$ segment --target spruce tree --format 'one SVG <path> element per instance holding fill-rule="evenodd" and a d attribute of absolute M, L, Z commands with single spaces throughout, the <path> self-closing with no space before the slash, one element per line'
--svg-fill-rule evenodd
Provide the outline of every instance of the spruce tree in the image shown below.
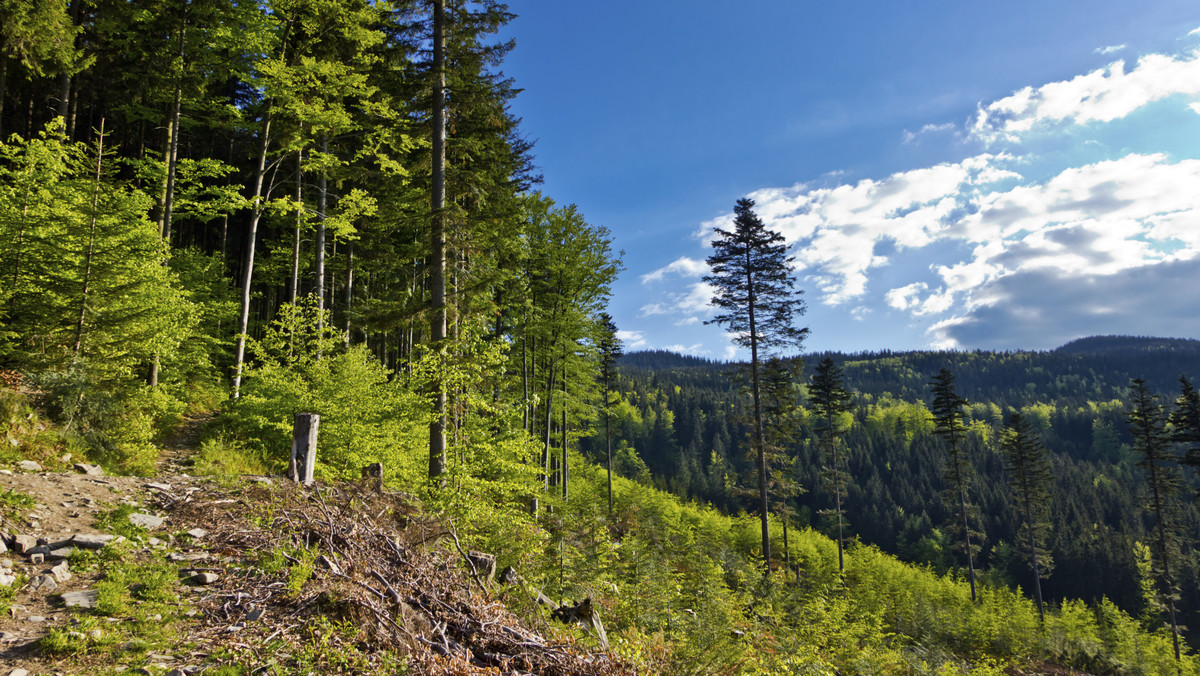
<path fill-rule="evenodd" d="M 971 507 L 967 498 L 970 479 L 972 475 L 970 461 L 965 457 L 962 446 L 966 436 L 965 417 L 966 400 L 959 396 L 955 390 L 953 373 L 942 367 L 930 383 L 933 396 L 930 411 L 933 417 L 935 434 L 944 440 L 948 456 L 946 478 L 950 487 L 945 496 L 947 502 L 957 514 L 958 518 L 952 526 L 953 530 L 958 531 L 962 540 L 959 547 L 965 552 L 973 602 L 977 600 L 974 559 L 978 545 L 972 541 L 973 532 L 970 526 Z"/>
<path fill-rule="evenodd" d="M 1171 438 L 1166 428 L 1167 416 L 1156 395 L 1151 394 L 1143 379 L 1134 379 L 1130 397 L 1130 408 L 1126 416 L 1134 442 L 1134 450 L 1141 457 L 1136 464 L 1145 471 L 1145 489 L 1143 509 L 1153 522 L 1154 542 L 1152 548 L 1152 568 L 1159 587 L 1159 602 L 1166 609 L 1171 626 L 1175 658 L 1180 661 L 1179 630 L 1175 605 L 1179 595 L 1178 582 L 1172 569 L 1179 566 L 1179 509 L 1175 499 L 1183 488 L 1177 465 L 1178 459 L 1172 448 Z"/>
<path fill-rule="evenodd" d="M 613 507 L 612 476 L 612 450 L 610 424 L 611 390 L 617 375 L 617 361 L 622 353 L 622 347 L 613 318 L 606 312 L 602 312 L 599 316 L 598 328 L 599 332 L 598 345 L 600 360 L 600 375 L 603 385 L 603 406 L 605 430 L 608 512 L 611 518 Z"/>
<path fill-rule="evenodd" d="M 795 317 L 803 313 L 804 308 L 793 278 L 792 258 L 787 255 L 787 246 L 782 235 L 766 226 L 753 210 L 754 200 L 743 198 L 736 203 L 733 230 L 718 228 L 712 244 L 714 251 L 706 260 L 711 272 L 703 278 L 714 290 L 711 302 L 719 311 L 707 324 L 722 324 L 733 336 L 734 343 L 750 350 L 750 375 L 754 422 L 753 441 L 757 462 L 760 519 L 762 535 L 762 554 L 768 570 L 770 561 L 769 516 L 765 452 L 760 390 L 760 354 L 788 348 L 798 348 L 808 329 L 794 326 Z"/>
<path fill-rule="evenodd" d="M 1001 449 L 1009 475 L 1009 484 L 1017 501 L 1020 514 L 1023 545 L 1028 548 L 1029 562 L 1033 572 L 1039 615 L 1044 624 L 1045 618 L 1041 585 L 1041 578 L 1048 577 L 1052 563 L 1046 547 L 1046 540 L 1050 527 L 1046 514 L 1053 476 L 1046 448 L 1026 418 L 1019 413 L 1013 413 L 1007 420 L 1001 443 Z"/>
<path fill-rule="evenodd" d="M 842 414 L 851 410 L 849 390 L 845 387 L 842 369 L 835 364 L 832 358 L 826 357 L 817 365 L 809 390 L 809 397 L 816 419 L 814 430 L 818 445 L 827 463 L 824 472 L 834 505 L 833 510 L 836 516 L 839 571 L 844 571 L 843 504 L 849 475 L 841 466 L 844 458 L 838 459 L 843 436 L 847 430 L 842 423 Z"/>

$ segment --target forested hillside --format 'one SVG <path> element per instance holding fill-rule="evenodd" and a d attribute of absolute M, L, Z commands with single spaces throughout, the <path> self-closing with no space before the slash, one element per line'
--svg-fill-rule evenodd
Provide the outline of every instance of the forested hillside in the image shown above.
<path fill-rule="evenodd" d="M 1200 340 L 1098 337 L 1079 340 L 1048 352 L 932 352 L 805 355 L 802 382 L 809 384 L 816 364 L 828 356 L 842 369 L 853 400 L 845 438 L 848 491 L 843 504 L 849 534 L 906 560 L 946 572 L 959 567 L 946 526 L 953 516 L 943 500 L 945 453 L 929 411 L 932 378 L 942 367 L 954 372 L 959 393 L 967 402 L 967 454 L 978 476 L 970 491 L 984 539 L 978 563 L 993 580 L 1032 589 L 1032 574 L 1019 551 L 1017 506 L 999 450 L 1004 420 L 1012 412 L 1022 412 L 1051 453 L 1054 481 L 1050 496 L 1050 550 L 1055 566 L 1042 586 L 1049 599 L 1109 599 L 1135 615 L 1155 614 L 1153 599 L 1147 599 L 1142 582 L 1148 575 L 1153 519 L 1144 516 L 1141 507 L 1147 491 L 1128 423 L 1131 378 L 1143 378 L 1166 405 L 1179 397 L 1179 376 L 1200 373 Z M 753 486 L 753 459 L 744 452 L 749 431 L 744 379 L 738 388 L 738 366 L 660 352 L 628 354 L 622 361 L 621 400 L 613 425 L 619 471 L 687 498 L 713 504 L 728 512 L 754 508 L 746 489 Z M 779 482 L 795 481 L 803 491 L 786 501 L 798 524 L 831 533 L 833 500 L 827 489 L 828 463 L 817 450 L 811 409 L 786 450 L 787 460 L 778 468 Z M 1196 624 L 1199 591 L 1195 552 L 1189 542 L 1184 548 L 1182 582 L 1188 624 Z M 1197 491 L 1192 472 L 1181 505 L 1181 530 L 1194 536 L 1200 528 L 1200 515 L 1188 497 Z M 797 393 L 808 407 L 808 392 Z"/>
<path fill-rule="evenodd" d="M 828 355 L 845 373 L 855 406 L 824 429 L 844 436 L 844 511 L 853 543 L 829 539 L 827 500 L 803 383 L 778 360 L 768 407 L 771 502 L 748 474 L 746 400 L 732 366 L 666 354 L 631 355 L 618 365 L 618 330 L 605 310 L 622 262 L 609 230 L 541 192 L 531 144 L 508 107 L 520 90 L 501 70 L 512 43 L 497 38 L 513 15 L 495 0 L 267 0 L 54 0 L 0 4 L 0 464 L 19 472 L 23 460 L 57 471 L 85 458 L 116 474 L 153 475 L 163 444 L 185 419 L 206 423 L 188 469 L 232 486 L 286 469 L 295 413 L 319 413 L 319 485 L 360 480 L 365 466 L 381 463 L 381 482 L 464 546 L 493 553 L 500 568 L 512 565 L 530 594 L 497 595 L 529 621 L 549 626 L 534 598 L 593 602 L 605 621 L 611 651 L 643 673 L 1004 673 L 1071 668 L 1134 674 L 1198 673 L 1189 648 L 1175 661 L 1155 598 L 1145 521 L 1136 507 L 1140 474 L 1125 419 L 1127 378 L 1139 376 L 1171 402 L 1179 372 L 1194 373 L 1194 343 L 1081 343 L 1059 353 Z M 995 451 L 995 429 L 1010 407 L 1023 410 L 1055 454 L 1053 573 L 1045 586 L 1052 605 L 1044 620 L 1025 593 L 1028 577 L 1014 542 L 1017 525 Z M 940 500 L 944 446 L 923 403 L 932 372 L 951 368 L 969 402 L 964 453 L 983 479 L 970 488 L 984 534 L 979 589 L 962 580 Z M 58 642 L 32 646 L 73 671 L 76 656 L 102 654 L 121 670 L 168 646 L 64 630 Z M 318 558 L 336 553 L 301 537 L 293 548 L 263 556 L 301 590 Z M 1191 546 L 1183 540 L 1187 562 L 1180 605 L 1188 619 L 1200 606 Z M 341 668 L 335 654 L 281 665 L 280 673 L 330 672 Z M 604 644 L 597 632 L 555 624 L 563 640 Z M 29 568 L 0 592 L 5 611 L 37 570 Z M 170 607 L 133 624 L 186 622 Z M 32 500 L 15 490 L 1 497 L 18 515 Z M 358 635 L 342 644 L 369 654 L 379 648 Z M 785 247 L 778 243 L 779 279 L 788 278 Z M 1184 529 L 1195 533 L 1196 512 L 1186 507 Z M 310 639 L 320 647 L 327 625 L 315 625 Z M 238 674 L 261 666 L 221 664 Z M 268 642 L 247 652 L 276 653 Z"/>

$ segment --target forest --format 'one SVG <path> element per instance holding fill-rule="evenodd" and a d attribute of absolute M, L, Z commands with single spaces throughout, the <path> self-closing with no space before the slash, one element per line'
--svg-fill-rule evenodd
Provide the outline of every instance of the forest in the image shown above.
<path fill-rule="evenodd" d="M 607 303 L 623 263 L 609 230 L 541 192 L 532 145 L 508 107 L 521 90 L 501 69 L 514 44 L 498 37 L 513 15 L 495 0 L 266 0 L 4 0 L 0 2 L 0 366 L 1 465 L 32 458 L 51 468 L 64 451 L 127 475 L 152 473 L 163 440 L 186 418 L 211 416 L 192 470 L 230 478 L 279 473 L 286 465 L 294 412 L 320 413 L 320 481 L 353 481 L 367 463 L 382 463 L 384 483 L 417 496 L 431 513 L 453 516 L 466 542 L 517 568 L 555 599 L 593 597 L 606 619 L 614 650 L 647 673 L 1013 673 L 1011 669 L 1076 668 L 1099 673 L 1200 673 L 1189 642 L 1175 658 L 1163 600 L 1194 626 L 1200 604 L 1194 548 L 1198 514 L 1181 489 L 1171 548 L 1182 570 L 1162 591 L 1152 535 L 1163 521 L 1142 511 L 1143 444 L 1129 426 L 1131 378 L 1144 378 L 1157 401 L 1176 402 L 1179 375 L 1196 373 L 1196 341 L 1088 338 L 1050 353 L 812 354 L 779 370 L 771 438 L 770 505 L 752 456 L 745 379 L 734 366 L 662 353 L 623 355 Z M 1022 521 L 999 454 L 1006 415 L 1021 412 L 1050 452 L 1049 576 L 1030 573 L 1020 541 Z M 944 492 L 944 456 L 958 444 L 979 479 L 963 485 L 981 540 L 967 581 Z M 812 377 L 825 361 L 844 373 L 846 400 L 834 397 L 824 424 L 810 398 Z M 956 376 L 962 412 L 931 413 L 930 381 L 942 367 Z M 1048 612 L 1042 617 L 1027 591 L 1044 576 Z"/>

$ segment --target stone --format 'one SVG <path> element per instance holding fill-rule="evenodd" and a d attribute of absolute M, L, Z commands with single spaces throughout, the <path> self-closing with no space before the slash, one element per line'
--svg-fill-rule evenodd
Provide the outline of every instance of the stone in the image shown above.
<path fill-rule="evenodd" d="M 174 562 L 187 562 L 204 560 L 208 559 L 208 552 L 198 551 L 200 552 L 174 553 L 168 554 L 168 560 Z"/>
<path fill-rule="evenodd" d="M 53 549 L 48 553 L 46 555 L 46 560 L 53 562 L 67 560 L 74 552 L 76 548 L 70 547 L 63 547 L 59 548 Z"/>
<path fill-rule="evenodd" d="M 61 599 L 67 607 L 71 607 L 94 608 L 98 599 L 98 591 L 88 589 L 87 590 L 68 592 L 61 595 Z"/>
<path fill-rule="evenodd" d="M 12 539 L 15 552 L 22 554 L 27 554 L 38 546 L 38 540 L 35 536 L 20 534 L 14 534 Z"/>
<path fill-rule="evenodd" d="M 38 615 L 31 615 L 24 618 L 29 622 L 38 623 L 42 623 L 47 621 L 46 617 Z"/>
<path fill-rule="evenodd" d="M 115 540 L 116 536 L 109 534 L 86 534 L 76 533 L 70 540 L 71 545 L 85 549 L 99 550 L 109 543 Z"/>
<path fill-rule="evenodd" d="M 149 482 L 151 483 L 144 484 L 146 488 L 162 492 L 166 492 L 170 491 L 172 487 L 171 484 L 165 483 Z"/>
<path fill-rule="evenodd" d="M 8 553 L 8 546 L 4 538 L 0 536 L 0 554 Z"/>
<path fill-rule="evenodd" d="M 89 476 L 104 476 L 104 470 L 98 465 L 83 463 L 76 463 L 73 467 L 76 472 L 82 474 Z"/>
<path fill-rule="evenodd" d="M 144 513 L 134 513 L 129 515 L 128 519 L 133 525 L 150 530 L 158 528 L 162 526 L 165 520 L 163 518 Z"/>
<path fill-rule="evenodd" d="M 200 572 L 192 575 L 185 580 L 186 583 L 197 585 L 209 585 L 218 581 L 219 577 L 217 574 L 210 572 Z"/>
<path fill-rule="evenodd" d="M 10 587 L 16 582 L 16 577 L 0 570 L 0 587 Z"/>
<path fill-rule="evenodd" d="M 51 592 L 57 590 L 58 583 L 54 576 L 48 574 L 44 574 L 35 577 L 29 584 L 28 588 L 33 591 Z"/>
<path fill-rule="evenodd" d="M 731 632 L 731 637 L 736 639 L 740 639 L 745 636 L 745 632 L 734 628 Z"/>
<path fill-rule="evenodd" d="M 13 472 L 11 470 L 5 469 L 0 469 L 0 475 L 11 476 L 13 476 Z"/>
<path fill-rule="evenodd" d="M 257 608 L 250 611 L 246 616 L 246 621 L 256 621 L 260 619 L 265 613 L 265 609 L 261 608 Z"/>
<path fill-rule="evenodd" d="M 0 631 L 0 642 L 12 642 L 17 640 L 20 638 L 19 634 L 13 633 L 15 632 Z"/>
<path fill-rule="evenodd" d="M 208 531 L 202 528 L 194 528 L 187 531 L 187 535 L 195 539 L 202 539 L 208 535 Z"/>
<path fill-rule="evenodd" d="M 7 676 L 29 676 L 30 672 L 28 670 L 21 668 L 16 668 L 10 671 L 9 671 Z"/>
<path fill-rule="evenodd" d="M 57 565 L 51 568 L 51 573 L 58 582 L 65 582 L 72 579 L 73 575 L 70 571 L 68 562 L 64 560 Z"/>
<path fill-rule="evenodd" d="M 91 639 L 96 640 L 102 639 L 103 633 L 100 629 L 93 629 L 88 632 L 87 636 Z"/>
<path fill-rule="evenodd" d="M 24 472 L 40 472 L 44 469 L 40 464 L 35 461 L 29 460 L 23 460 L 17 463 L 18 468 Z"/>
<path fill-rule="evenodd" d="M 34 565 L 41 565 L 45 560 L 46 552 L 33 552 L 29 554 L 29 558 L 30 562 Z"/>

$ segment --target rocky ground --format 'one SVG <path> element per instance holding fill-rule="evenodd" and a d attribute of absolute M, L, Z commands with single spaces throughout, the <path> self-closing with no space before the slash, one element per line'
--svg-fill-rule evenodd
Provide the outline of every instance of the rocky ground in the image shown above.
<path fill-rule="evenodd" d="M 27 463 L 0 472 L 0 675 L 138 673 L 144 674 L 351 673 L 631 674 L 619 659 L 538 618 L 532 625 L 509 612 L 506 601 L 529 607 L 537 594 L 510 575 L 506 586 L 492 579 L 494 568 L 486 556 L 463 551 L 451 524 L 425 517 L 411 499 L 370 484 L 302 487 L 280 477 L 204 478 L 186 474 L 187 449 L 200 422 L 193 422 L 166 446 L 158 477 L 109 477 L 96 467 L 76 464 L 72 471 L 49 472 Z M 603 629 L 590 627 L 587 636 L 602 635 Z"/>

